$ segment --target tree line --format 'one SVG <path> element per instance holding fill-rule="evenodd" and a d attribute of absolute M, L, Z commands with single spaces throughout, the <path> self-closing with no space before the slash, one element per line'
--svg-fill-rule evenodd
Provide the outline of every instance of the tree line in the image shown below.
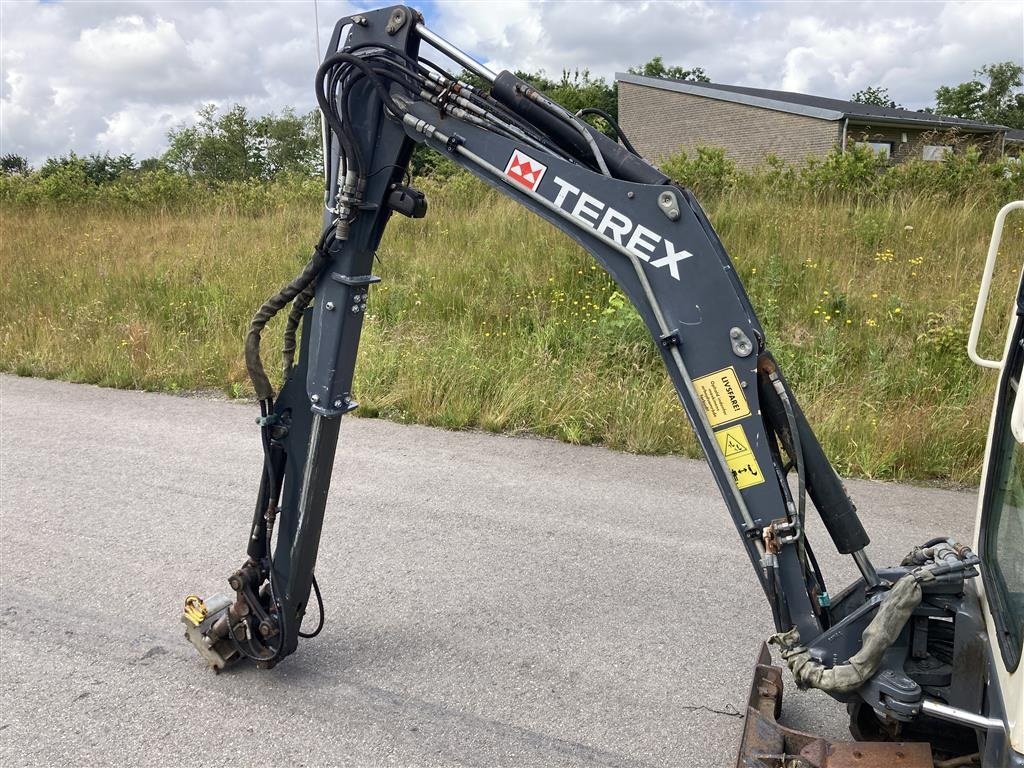
<path fill-rule="evenodd" d="M 322 154 L 319 112 L 299 114 L 291 108 L 258 117 L 251 116 L 246 108 L 238 104 L 223 112 L 211 103 L 198 110 L 194 124 L 178 126 L 167 133 L 168 147 L 162 155 L 137 161 L 129 154 L 94 153 L 83 157 L 73 152 L 47 159 L 36 172 L 19 154 L 0 155 L 0 175 L 37 173 L 44 178 L 63 173 L 76 173 L 98 186 L 128 175 L 163 169 L 201 180 L 220 182 L 269 180 L 285 174 L 316 175 L 321 172 Z M 968 82 L 937 88 L 934 106 L 922 111 L 1024 129 L 1024 67 L 1011 61 L 982 66 Z M 515 73 L 574 113 L 585 107 L 597 108 L 618 119 L 617 84 L 592 75 L 586 70 L 565 71 L 557 81 L 541 73 Z M 709 76 L 702 67 L 687 68 L 666 64 L 658 55 L 641 66 L 629 68 L 631 74 L 710 83 Z M 899 107 L 885 86 L 873 85 L 853 93 L 852 101 L 889 107 Z M 420 147 L 413 157 L 413 173 L 430 173 L 448 161 Z M 606 131 L 610 128 L 600 117 L 591 117 L 594 126 Z M 472 82 L 475 77 L 465 72 L 462 77 Z"/>
<path fill-rule="evenodd" d="M 1024 93 L 1019 91 L 1024 81 L 1024 67 L 1012 60 L 983 66 L 974 72 L 974 79 L 952 86 L 942 85 L 935 91 L 935 107 L 927 107 L 920 111 L 1024 130 Z M 888 88 L 880 86 L 869 86 L 851 95 L 851 101 L 893 108 L 903 108 L 889 96 Z"/>

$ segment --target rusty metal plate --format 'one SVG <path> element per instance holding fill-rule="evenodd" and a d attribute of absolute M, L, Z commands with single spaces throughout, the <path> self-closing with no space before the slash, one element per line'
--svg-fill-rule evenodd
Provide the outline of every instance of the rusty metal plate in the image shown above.
<path fill-rule="evenodd" d="M 763 644 L 755 669 L 749 698 L 743 735 L 736 763 L 737 768 L 933 768 L 931 748 L 928 743 L 874 742 L 831 742 L 814 735 L 785 727 L 777 722 L 781 707 L 783 689 L 781 669 L 772 665 L 768 647 Z"/>

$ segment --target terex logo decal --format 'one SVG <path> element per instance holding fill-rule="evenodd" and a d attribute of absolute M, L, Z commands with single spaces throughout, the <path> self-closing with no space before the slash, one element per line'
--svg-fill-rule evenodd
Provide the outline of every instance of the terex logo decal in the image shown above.
<path fill-rule="evenodd" d="M 518 150 L 514 150 L 505 168 L 505 174 L 510 178 L 531 191 L 536 191 L 545 172 L 547 167 Z"/>
<path fill-rule="evenodd" d="M 684 249 L 677 251 L 673 243 L 659 234 L 639 224 L 635 225 L 629 217 L 556 175 L 553 181 L 560 188 L 553 202 L 558 207 L 569 212 L 571 216 L 614 241 L 641 260 L 648 262 L 654 267 L 668 267 L 671 277 L 680 281 L 678 263 L 694 255 Z"/>

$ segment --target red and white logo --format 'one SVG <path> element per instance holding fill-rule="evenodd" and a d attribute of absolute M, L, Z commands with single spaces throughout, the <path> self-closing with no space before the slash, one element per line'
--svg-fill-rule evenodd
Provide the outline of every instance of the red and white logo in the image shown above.
<path fill-rule="evenodd" d="M 506 166 L 505 175 L 531 191 L 536 191 L 546 171 L 547 167 L 518 150 L 514 150 Z"/>

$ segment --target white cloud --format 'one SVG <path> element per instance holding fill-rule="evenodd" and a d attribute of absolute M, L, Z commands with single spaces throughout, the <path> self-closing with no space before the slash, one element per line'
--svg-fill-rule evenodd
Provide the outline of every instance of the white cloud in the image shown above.
<path fill-rule="evenodd" d="M 715 81 L 800 90 L 842 98 L 867 85 L 886 85 L 894 98 L 910 108 L 930 104 L 937 85 L 962 82 L 984 63 L 1024 59 L 1024 5 L 1018 2 L 879 3 L 646 1 L 600 0 L 573 2 L 511 0 L 507 2 L 426 2 L 422 7 L 428 26 L 496 68 L 543 70 L 555 77 L 564 69 L 586 69 L 604 78 L 660 54 L 670 64 L 705 67 Z M 163 151 L 167 129 L 189 118 L 202 103 L 241 103 L 257 114 L 292 106 L 301 111 L 314 108 L 311 80 L 316 61 L 313 1 L 225 3 L 208 0 L 143 0 L 128 2 L 0 2 L 0 151 L 22 153 L 37 163 L 45 156 L 71 151 L 131 152 L 142 158 Z M 356 8 L 369 8 L 375 3 L 319 0 L 320 42 L 326 45 L 335 20 Z"/>

